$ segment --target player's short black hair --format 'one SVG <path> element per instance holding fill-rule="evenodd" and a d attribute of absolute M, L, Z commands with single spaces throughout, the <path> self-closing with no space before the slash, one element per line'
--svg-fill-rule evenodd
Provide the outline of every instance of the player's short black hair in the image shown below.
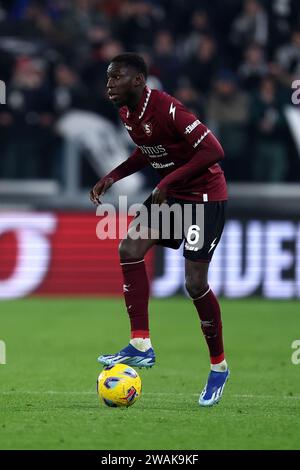
<path fill-rule="evenodd" d="M 139 55 L 135 53 L 129 52 L 128 53 L 124 53 L 116 56 L 110 61 L 113 63 L 121 63 L 127 65 L 125 66 L 130 66 L 136 69 L 136 70 L 144 75 L 145 79 L 147 79 L 148 73 L 147 65 L 146 64 L 142 56 Z"/>

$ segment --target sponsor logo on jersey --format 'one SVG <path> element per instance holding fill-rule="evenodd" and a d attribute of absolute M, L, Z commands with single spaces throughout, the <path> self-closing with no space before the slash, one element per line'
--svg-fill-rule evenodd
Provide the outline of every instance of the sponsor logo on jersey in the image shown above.
<path fill-rule="evenodd" d="M 129 131 L 132 131 L 133 130 L 131 126 L 130 126 L 125 123 L 124 124 L 125 128 Z"/>
<path fill-rule="evenodd" d="M 152 162 L 154 163 L 151 163 L 152 167 L 156 169 L 161 169 L 169 167 L 174 165 L 176 163 L 172 162 L 171 162 L 164 164 L 156 162 Z"/>
<path fill-rule="evenodd" d="M 168 154 L 166 150 L 162 145 L 153 146 L 149 146 L 141 145 L 143 146 L 139 146 L 139 147 L 143 154 L 144 154 L 150 157 L 158 157 L 167 156 Z"/>
<path fill-rule="evenodd" d="M 186 134 L 190 134 L 197 126 L 201 124 L 202 123 L 198 120 L 195 120 L 193 123 L 187 126 L 184 133 Z"/>
<path fill-rule="evenodd" d="M 152 134 L 152 124 L 150 123 L 142 123 L 142 126 L 147 136 L 151 136 Z"/>

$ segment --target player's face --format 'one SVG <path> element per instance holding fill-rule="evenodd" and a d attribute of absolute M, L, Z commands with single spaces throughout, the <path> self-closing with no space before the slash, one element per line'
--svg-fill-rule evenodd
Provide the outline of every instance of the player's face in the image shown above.
<path fill-rule="evenodd" d="M 139 85 L 139 78 L 137 72 L 133 68 L 117 63 L 111 63 L 108 68 L 107 73 L 107 89 L 109 98 L 117 107 L 121 107 L 129 104 L 131 100 L 134 96 L 138 85 Z"/>

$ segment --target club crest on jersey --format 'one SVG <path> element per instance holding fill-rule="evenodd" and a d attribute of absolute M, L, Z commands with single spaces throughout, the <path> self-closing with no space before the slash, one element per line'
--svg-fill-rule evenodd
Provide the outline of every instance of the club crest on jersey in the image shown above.
<path fill-rule="evenodd" d="M 152 134 L 152 124 L 150 123 L 142 123 L 142 126 L 147 136 L 151 136 Z"/>

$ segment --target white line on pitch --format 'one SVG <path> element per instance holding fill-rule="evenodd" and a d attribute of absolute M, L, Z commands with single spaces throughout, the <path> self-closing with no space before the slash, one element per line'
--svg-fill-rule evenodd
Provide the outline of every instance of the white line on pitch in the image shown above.
<path fill-rule="evenodd" d="M 41 391 L 15 390 L 17 391 L 0 391 L 0 395 L 28 394 L 31 395 L 41 394 L 50 395 L 96 395 L 96 391 L 59 391 L 55 390 Z M 263 395 L 245 394 L 227 394 L 226 396 L 234 398 L 257 399 L 291 399 L 300 400 L 300 395 L 290 396 Z M 143 396 L 147 395 L 160 396 L 187 396 L 187 393 L 178 393 L 156 392 L 144 392 Z M 198 394 L 188 394 L 191 396 L 198 396 Z"/>

